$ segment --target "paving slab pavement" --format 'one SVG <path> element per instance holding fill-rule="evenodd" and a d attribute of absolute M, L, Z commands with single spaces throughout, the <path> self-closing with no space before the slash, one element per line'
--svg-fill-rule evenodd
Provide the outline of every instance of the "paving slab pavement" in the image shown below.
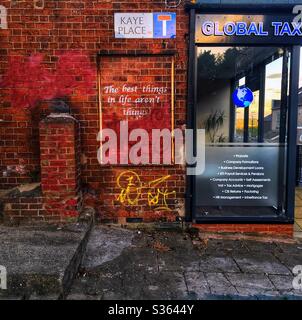
<path fill-rule="evenodd" d="M 74 282 L 66 299 L 75 300 L 80 299 L 105 300 L 109 299 L 126 300 L 140 299 L 145 300 L 173 300 L 183 299 L 187 300 L 206 299 L 302 299 L 302 290 L 294 290 L 292 283 L 295 276 L 292 272 L 293 265 L 302 265 L 302 243 L 298 241 L 275 241 L 271 239 L 267 241 L 255 240 L 205 239 L 201 237 L 197 237 L 181 231 L 142 231 L 122 229 L 96 225 L 92 232 L 80 272 Z"/>
<path fill-rule="evenodd" d="M 59 228 L 55 226 L 9 227 L 0 226 L 0 265 L 6 266 L 8 273 L 8 291 L 0 290 L 0 299 L 32 299 L 109 300 L 113 299 L 124 300 L 142 299 L 147 300 L 256 299 L 302 299 L 302 290 L 293 290 L 293 266 L 302 265 L 302 242 L 298 240 L 253 238 L 249 239 L 207 238 L 202 234 L 189 233 L 184 231 L 150 230 L 141 231 L 100 225 L 94 226 L 91 233 L 88 232 L 87 223 L 78 223 Z"/>

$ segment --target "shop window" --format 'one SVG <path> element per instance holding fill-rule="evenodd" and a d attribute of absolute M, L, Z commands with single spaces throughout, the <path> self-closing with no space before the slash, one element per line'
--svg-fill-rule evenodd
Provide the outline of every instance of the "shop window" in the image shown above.
<path fill-rule="evenodd" d="M 286 181 L 283 174 L 286 163 L 286 154 L 288 95 L 290 53 L 286 48 L 270 47 L 198 47 L 197 64 L 197 85 L 196 128 L 206 130 L 205 172 L 196 178 L 196 218 L 233 217 L 268 217 L 277 216 L 283 213 L 285 209 L 285 199 Z"/>

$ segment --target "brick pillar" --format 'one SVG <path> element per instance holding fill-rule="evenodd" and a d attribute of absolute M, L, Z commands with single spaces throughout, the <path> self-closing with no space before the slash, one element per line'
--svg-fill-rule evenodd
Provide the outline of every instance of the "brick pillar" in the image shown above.
<path fill-rule="evenodd" d="M 40 122 L 40 153 L 41 175 L 41 185 L 44 202 L 44 207 L 48 215 L 53 217 L 48 220 L 57 220 L 61 221 L 65 220 L 69 217 L 73 217 L 78 216 L 82 201 L 81 197 L 80 182 L 80 151 L 79 128 L 79 122 L 68 114 L 51 114 Z"/>

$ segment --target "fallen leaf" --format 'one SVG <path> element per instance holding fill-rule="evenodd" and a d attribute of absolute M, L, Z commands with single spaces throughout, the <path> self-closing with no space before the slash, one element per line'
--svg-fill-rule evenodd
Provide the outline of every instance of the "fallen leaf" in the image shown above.
<path fill-rule="evenodd" d="M 172 250 L 169 247 L 159 241 L 155 241 L 153 244 L 153 248 L 158 251 L 162 252 L 166 252 Z"/>

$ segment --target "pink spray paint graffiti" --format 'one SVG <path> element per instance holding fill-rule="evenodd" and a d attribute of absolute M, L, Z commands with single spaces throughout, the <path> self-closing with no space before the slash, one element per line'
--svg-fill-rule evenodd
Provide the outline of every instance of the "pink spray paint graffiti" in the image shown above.
<path fill-rule="evenodd" d="M 58 55 L 58 59 L 56 63 L 55 67 L 52 71 L 43 63 L 44 55 L 40 54 L 35 54 L 29 57 L 17 56 L 10 57 L 9 62 L 9 68 L 0 81 L 0 87 L 8 90 L 11 97 L 11 107 L 18 109 L 26 109 L 34 107 L 39 101 L 48 100 L 70 96 L 74 93 L 81 94 L 93 94 L 96 81 L 96 69 L 92 67 L 89 57 L 85 53 L 72 51 L 64 53 Z"/>

